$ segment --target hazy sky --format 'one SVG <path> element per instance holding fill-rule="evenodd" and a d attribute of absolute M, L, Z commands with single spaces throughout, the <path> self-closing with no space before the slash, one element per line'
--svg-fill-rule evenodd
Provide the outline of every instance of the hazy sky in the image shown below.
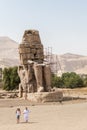
<path fill-rule="evenodd" d="M 7 36 L 20 43 L 25 29 L 35 29 L 39 31 L 41 40 L 43 45 L 46 47 L 52 47 L 53 52 L 57 53 L 58 54 L 63 54 L 68 52 L 76 54 L 87 55 L 87 0 L 0 0 L 0 36 Z"/>

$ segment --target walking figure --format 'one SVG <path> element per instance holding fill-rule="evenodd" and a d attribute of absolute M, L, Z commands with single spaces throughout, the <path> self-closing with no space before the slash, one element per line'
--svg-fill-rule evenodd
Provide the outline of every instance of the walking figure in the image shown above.
<path fill-rule="evenodd" d="M 21 122 L 20 121 L 21 112 L 20 108 L 17 108 L 16 113 L 16 115 L 17 123 Z"/>
<path fill-rule="evenodd" d="M 29 117 L 29 111 L 27 107 L 26 107 L 23 112 L 24 116 L 24 119 L 27 124 Z"/>

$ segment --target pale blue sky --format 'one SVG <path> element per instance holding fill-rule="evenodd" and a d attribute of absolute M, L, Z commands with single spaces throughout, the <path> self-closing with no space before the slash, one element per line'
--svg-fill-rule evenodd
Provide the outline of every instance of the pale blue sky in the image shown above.
<path fill-rule="evenodd" d="M 52 47 L 54 52 L 58 54 L 63 54 L 68 52 L 76 54 L 87 55 L 87 0 L 0 0 L 0 36 L 7 36 L 20 43 L 25 29 L 35 29 L 39 31 L 41 40 L 43 45 L 46 47 Z"/>

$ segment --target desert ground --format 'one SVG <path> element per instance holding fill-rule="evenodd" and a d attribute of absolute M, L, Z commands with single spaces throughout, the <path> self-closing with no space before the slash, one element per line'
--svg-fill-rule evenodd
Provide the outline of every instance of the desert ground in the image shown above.
<path fill-rule="evenodd" d="M 69 91 L 68 94 L 68 96 L 72 96 L 70 95 L 71 93 L 73 94 L 72 98 L 66 101 L 64 101 L 61 103 L 57 102 L 45 103 L 31 103 L 27 100 L 19 99 L 20 98 L 10 99 L 0 99 L 0 130 L 87 130 L 87 107 L 86 90 L 82 91 L 82 93 L 81 94 L 81 90 L 78 94 L 76 89 L 74 92 Z M 23 111 L 25 107 L 26 106 L 28 107 L 30 111 L 29 116 L 29 122 L 27 123 L 24 122 L 23 115 Z M 19 124 L 16 123 L 16 117 L 15 112 L 18 107 L 20 107 L 21 111 L 21 119 Z M 76 95 L 77 92 L 77 97 L 80 97 L 75 99 Z M 83 98 L 84 97 L 86 98 Z"/>

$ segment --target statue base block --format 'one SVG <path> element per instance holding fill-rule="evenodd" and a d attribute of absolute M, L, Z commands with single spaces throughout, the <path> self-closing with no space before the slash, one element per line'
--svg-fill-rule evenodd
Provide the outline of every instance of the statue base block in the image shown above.
<path fill-rule="evenodd" d="M 59 100 L 59 102 L 63 100 L 63 92 L 61 91 L 55 91 L 53 92 L 44 92 L 36 93 L 38 92 L 34 93 L 28 93 L 27 96 L 27 100 L 29 100 L 31 102 L 38 102 L 36 103 L 45 102 L 58 102 Z"/>

